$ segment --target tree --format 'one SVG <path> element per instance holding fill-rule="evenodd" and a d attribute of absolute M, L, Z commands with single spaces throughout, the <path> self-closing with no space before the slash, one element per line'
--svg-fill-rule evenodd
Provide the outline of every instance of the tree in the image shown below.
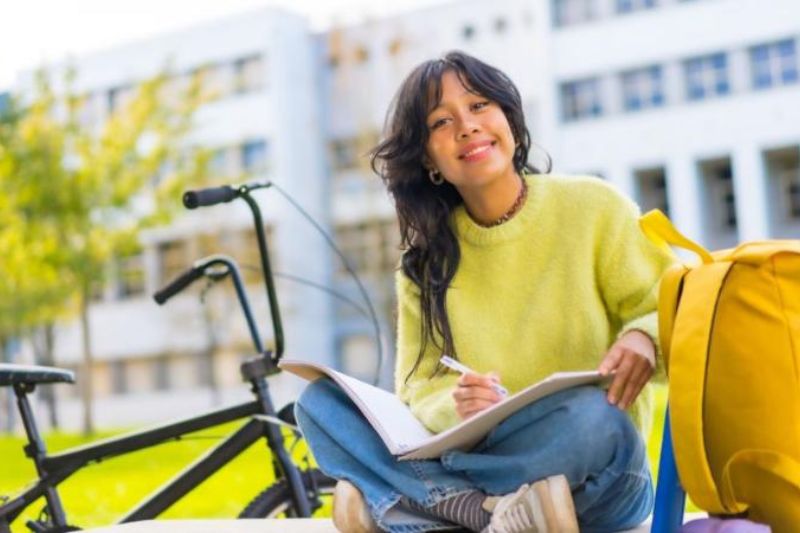
<path fill-rule="evenodd" d="M 14 98 L 0 125 L 0 304 L 0 339 L 18 334 L 69 313 L 79 314 L 84 358 L 79 376 L 84 408 L 83 427 L 86 433 L 93 432 L 91 327 L 88 311 L 93 289 L 105 279 L 108 262 L 136 251 L 140 231 L 149 226 L 167 223 L 178 206 L 181 191 L 190 183 L 203 179 L 209 156 L 208 151 L 188 146 L 195 111 L 212 96 L 204 91 L 201 77 L 195 76 L 177 98 L 172 98 L 175 80 L 166 73 L 142 82 L 100 122 L 94 124 L 85 118 L 90 96 L 74 92 L 75 72 L 65 74 L 62 90 L 55 91 L 48 73 L 38 72 L 32 92 Z"/>

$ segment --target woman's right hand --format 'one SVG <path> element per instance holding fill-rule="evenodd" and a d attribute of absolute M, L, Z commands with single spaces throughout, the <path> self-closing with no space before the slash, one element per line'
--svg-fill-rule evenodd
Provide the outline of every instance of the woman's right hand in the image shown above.
<path fill-rule="evenodd" d="M 471 373 L 466 373 L 461 376 L 457 382 L 457 386 L 453 393 L 456 404 L 456 410 L 461 419 L 464 420 L 485 409 L 501 401 L 503 398 L 493 387 L 494 384 L 499 384 L 499 377 L 493 373 L 483 375 Z"/>

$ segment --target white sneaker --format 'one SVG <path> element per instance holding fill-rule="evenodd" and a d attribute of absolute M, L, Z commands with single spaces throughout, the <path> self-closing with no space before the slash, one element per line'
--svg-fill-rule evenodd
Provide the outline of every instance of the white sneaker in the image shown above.
<path fill-rule="evenodd" d="M 533 485 L 524 484 L 515 492 L 499 498 L 488 498 L 484 505 L 492 514 L 490 523 L 481 533 L 579 533 L 576 515 L 570 489 L 565 476 L 559 475 L 535 482 Z"/>

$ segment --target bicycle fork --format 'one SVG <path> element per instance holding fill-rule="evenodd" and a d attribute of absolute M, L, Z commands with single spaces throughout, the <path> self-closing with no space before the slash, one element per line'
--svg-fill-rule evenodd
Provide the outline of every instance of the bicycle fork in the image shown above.
<path fill-rule="evenodd" d="M 265 427 L 265 435 L 273 455 L 273 464 L 275 469 L 284 475 L 288 482 L 294 507 L 299 517 L 310 517 L 312 512 L 311 505 L 299 468 L 292 460 L 284 445 L 285 441 L 279 425 L 268 423 Z M 245 377 L 251 382 L 253 391 L 258 398 L 265 414 L 270 417 L 277 417 L 268 389 L 268 384 L 265 378 L 271 365 L 270 355 L 267 351 L 262 358 L 257 358 L 242 365 L 242 371 Z"/>

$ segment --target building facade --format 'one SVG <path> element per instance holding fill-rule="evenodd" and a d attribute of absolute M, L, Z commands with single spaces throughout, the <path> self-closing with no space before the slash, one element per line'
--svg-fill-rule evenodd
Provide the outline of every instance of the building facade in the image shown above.
<path fill-rule="evenodd" d="M 394 310 L 393 274 L 400 256 L 398 231 L 390 199 L 369 166 L 368 150 L 379 140 L 388 108 L 399 84 L 416 64 L 452 49 L 462 49 L 504 70 L 519 87 L 534 145 L 530 161 L 541 168 L 550 155 L 555 172 L 593 174 L 608 180 L 639 202 L 643 210 L 660 207 L 684 233 L 711 248 L 729 247 L 740 241 L 770 237 L 795 238 L 800 234 L 800 101 L 798 49 L 800 38 L 800 4 L 787 0 L 500 0 L 490 3 L 467 0 L 312 34 L 301 17 L 270 9 L 81 58 L 76 63 L 83 89 L 96 100 L 87 113 L 107 113 L 132 85 L 168 61 L 179 75 L 202 70 L 224 96 L 201 111 L 196 141 L 216 149 L 214 163 L 220 171 L 243 169 L 259 172 L 290 192 L 331 234 L 370 292 L 385 339 L 381 384 L 391 387 Z M 220 248 L 255 265 L 253 240 L 247 212 L 225 206 L 203 211 L 146 235 L 142 255 L 120 265 L 92 309 L 101 397 L 100 422 L 143 421 L 163 413 L 141 413 L 142 401 L 197 407 L 198 398 L 245 395 L 237 377 L 236 360 L 248 351 L 246 331 L 230 296 L 218 291 L 204 315 L 195 291 L 157 309 L 147 295 L 198 257 Z M 285 277 L 278 281 L 290 355 L 330 363 L 361 377 L 371 378 L 377 370 L 374 328 L 348 271 L 300 216 L 276 194 L 259 193 L 271 233 L 276 270 L 329 287 L 337 297 Z M 62 365 L 78 365 L 78 327 L 67 323 L 59 329 L 57 352 Z M 302 384 L 282 376 L 274 384 L 281 402 L 292 397 Z M 265 303 L 257 277 L 250 278 L 262 325 L 266 323 Z"/>

